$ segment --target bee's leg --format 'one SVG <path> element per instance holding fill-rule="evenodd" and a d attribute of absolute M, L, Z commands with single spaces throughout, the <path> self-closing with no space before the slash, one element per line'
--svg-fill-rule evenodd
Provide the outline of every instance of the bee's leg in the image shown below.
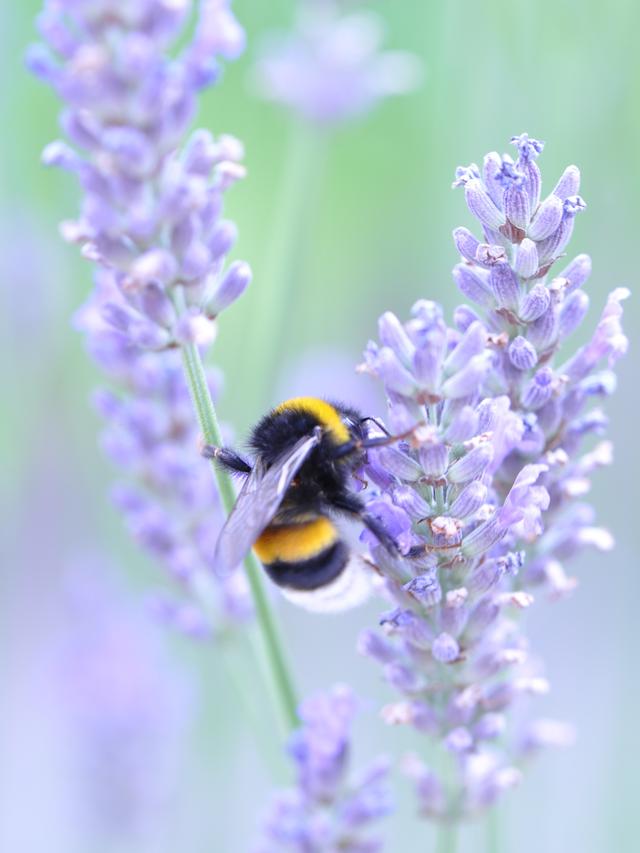
<path fill-rule="evenodd" d="M 220 448 L 206 443 L 201 449 L 201 455 L 206 458 L 215 460 L 220 466 L 234 473 L 250 474 L 252 467 L 234 451 L 227 448 Z"/>
<path fill-rule="evenodd" d="M 371 531 L 385 549 L 392 555 L 397 555 L 399 552 L 398 546 L 395 540 L 386 530 L 379 521 L 379 520 L 372 516 L 367 514 L 363 514 L 359 516 L 369 531 Z"/>
<path fill-rule="evenodd" d="M 331 502 L 327 509 L 337 510 L 358 518 L 374 535 L 385 549 L 391 554 L 397 554 L 399 549 L 393 537 L 388 533 L 379 520 L 366 512 L 363 504 L 355 495 L 349 494 L 333 495 Z"/>

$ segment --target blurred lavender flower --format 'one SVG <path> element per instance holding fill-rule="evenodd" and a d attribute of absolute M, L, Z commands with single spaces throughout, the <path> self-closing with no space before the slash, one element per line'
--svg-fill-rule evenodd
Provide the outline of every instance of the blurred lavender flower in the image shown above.
<path fill-rule="evenodd" d="M 389 762 L 380 757 L 355 776 L 349 773 L 351 727 L 358 708 L 357 699 L 348 686 L 336 685 L 332 690 L 306 699 L 299 710 L 302 726 L 290 740 L 290 753 L 297 769 L 297 788 L 277 793 L 265 817 L 262 839 L 256 850 L 265 853 L 284 851 L 299 853 L 320 850 L 339 850 L 348 853 L 374 853 L 382 848 L 381 841 L 366 834 L 372 822 L 390 812 L 391 805 L 386 782 Z"/>
<path fill-rule="evenodd" d="M 108 424 L 102 439 L 108 454 L 137 480 L 138 485 L 119 488 L 115 497 L 136 539 L 165 563 L 171 574 L 205 602 L 206 618 L 189 603 L 159 602 L 158 609 L 163 618 L 194 635 L 206 633 L 205 620 L 223 629 L 225 622 L 248 614 L 248 594 L 242 576 L 213 590 L 206 573 L 222 517 L 217 492 L 197 453 L 197 434 L 177 346 L 189 342 L 204 349 L 215 339 L 215 317 L 244 291 L 250 280 L 249 266 L 238 261 L 225 268 L 226 257 L 236 238 L 236 225 L 222 218 L 223 194 L 243 173 L 241 143 L 224 135 L 215 141 L 208 131 L 196 130 L 182 149 L 178 148 L 195 112 L 198 90 L 218 78 L 218 57 L 235 58 L 244 46 L 244 34 L 230 12 L 228 0 L 202 0 L 192 38 L 174 57 L 174 48 L 191 10 L 190 0 L 81 0 L 49 0 L 37 22 L 48 47 L 36 46 L 29 53 L 30 67 L 55 89 L 66 105 L 60 122 L 74 148 L 58 140 L 45 149 L 43 161 L 75 172 L 84 192 L 80 219 L 62 224 L 64 238 L 81 244 L 84 256 L 97 264 L 94 293 L 77 317 L 91 353 L 120 391 L 99 391 L 94 402 Z M 220 379 L 209 376 L 213 391 Z"/>
<path fill-rule="evenodd" d="M 332 125 L 362 115 L 385 97 L 409 92 L 418 85 L 421 75 L 421 63 L 413 54 L 400 51 L 380 52 L 385 26 L 377 14 L 368 10 L 344 12 L 338 0 L 300 0 L 293 33 L 274 35 L 265 47 L 254 71 L 256 89 L 267 99 L 281 103 L 311 122 Z"/>
<path fill-rule="evenodd" d="M 514 617 L 533 603 L 532 589 L 556 598 L 569 594 L 577 583 L 565 572 L 564 561 L 589 545 L 607 551 L 613 546 L 610 534 L 594 525 L 592 508 L 581 500 L 589 490 L 592 471 L 611 462 L 611 444 L 606 441 L 582 447 L 606 428 L 605 414 L 590 405 L 606 398 L 616 388 L 611 366 L 628 348 L 621 326 L 623 287 L 612 291 L 591 340 L 568 359 L 558 361 L 557 350 L 585 317 L 589 300 L 582 288 L 590 273 L 590 258 L 580 254 L 549 282 L 546 275 L 566 247 L 577 213 L 584 209 L 577 166 L 569 166 L 550 194 L 541 201 L 541 177 L 536 161 L 544 144 L 524 134 L 513 138 L 518 158 L 489 153 L 482 164 L 458 169 L 454 186 L 464 187 L 468 207 L 483 227 L 484 243 L 463 227 L 455 230 L 454 241 L 464 260 L 452 271 L 457 286 L 476 306 L 462 305 L 454 312 L 455 327 L 446 326 L 440 306 L 423 299 L 413 306 L 411 319 L 403 325 L 391 312 L 380 317 L 379 344 L 369 343 L 362 369 L 382 380 L 388 395 L 390 426 L 399 432 L 418 424 L 411 441 L 369 452 L 368 476 L 379 488 L 369 497 L 368 508 L 388 528 L 406 558 L 392 558 L 370 534 L 366 535 L 393 607 L 380 621 L 386 637 L 368 631 L 361 637 L 361 650 L 381 662 L 386 678 L 404 697 L 382 711 L 387 722 L 408 724 L 436 740 L 450 757 L 451 773 L 444 775 L 415 757 L 408 762 L 425 815 L 452 821 L 485 808 L 520 779 L 519 761 L 541 745 L 571 742 L 570 729 L 552 721 L 539 721 L 519 736 L 507 735 L 505 712 L 521 695 L 546 693 L 549 685 L 529 660 L 528 644 Z"/>
<path fill-rule="evenodd" d="M 69 578 L 65 604 L 66 621 L 62 634 L 51 650 L 51 700 L 63 710 L 68 730 L 65 742 L 77 769 L 73 776 L 81 781 L 82 794 L 77 799 L 83 810 L 77 818 L 87 823 L 85 830 L 94 843 L 97 836 L 136 843 L 136 849 L 157 849 L 166 815 L 177 788 L 180 761 L 193 701 L 192 688 L 167 657 L 151 624 L 141 617 L 140 611 L 127 607 L 116 587 L 105 580 L 109 572 L 98 562 Z"/>

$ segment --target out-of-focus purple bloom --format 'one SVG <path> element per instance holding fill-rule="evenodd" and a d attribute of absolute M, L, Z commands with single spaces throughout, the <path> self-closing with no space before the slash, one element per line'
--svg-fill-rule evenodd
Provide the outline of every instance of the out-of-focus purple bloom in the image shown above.
<path fill-rule="evenodd" d="M 140 849 L 151 849 L 159 815 L 165 812 L 178 787 L 180 757 L 192 713 L 193 689 L 171 663 L 161 645 L 157 630 L 139 610 L 126 606 L 116 587 L 108 582 L 105 567 L 98 562 L 84 566 L 81 574 L 75 572 L 69 580 L 65 603 L 65 625 L 50 652 L 50 698 L 60 710 L 69 728 L 64 742 L 81 783 L 80 804 L 91 835 L 142 845 Z"/>
<path fill-rule="evenodd" d="M 380 344 L 369 342 L 361 370 L 381 379 L 388 397 L 390 426 L 399 432 L 414 429 L 410 438 L 391 449 L 371 450 L 365 470 L 376 487 L 368 496 L 368 507 L 396 540 L 401 557 L 392 557 L 369 533 L 365 536 L 395 609 L 380 618 L 386 640 L 367 632 L 360 643 L 361 650 L 383 664 L 385 679 L 404 695 L 403 701 L 382 710 L 387 723 L 406 723 L 435 738 L 455 758 L 457 777 L 446 781 L 417 757 L 408 764 L 425 815 L 452 821 L 492 805 L 500 794 L 520 781 L 517 759 L 544 745 L 569 743 L 569 728 L 542 720 L 518 738 L 510 734 L 504 712 L 521 696 L 544 693 L 549 685 L 529 664 L 527 644 L 514 616 L 535 602 L 530 590 L 541 590 L 554 599 L 569 594 L 576 585 L 563 568 L 564 561 L 585 547 L 612 548 L 611 536 L 593 524 L 593 510 L 580 501 L 589 488 L 591 472 L 612 460 L 608 441 L 585 453 L 582 442 L 607 426 L 601 411 L 593 407 L 616 388 L 610 368 L 628 347 L 621 325 L 622 303 L 629 291 L 620 287 L 612 292 L 592 338 L 562 365 L 555 357 L 562 342 L 583 321 L 589 302 L 581 288 L 590 273 L 590 260 L 582 254 L 550 281 L 548 272 L 565 248 L 577 213 L 586 206 L 578 194 L 579 170 L 569 166 L 551 194 L 541 201 L 541 176 L 536 161 L 544 145 L 525 134 L 512 138 L 519 152 L 517 160 L 491 152 L 480 169 L 474 164 L 457 170 L 454 185 L 464 187 L 467 204 L 483 228 L 484 243 L 460 227 L 453 236 L 463 260 L 454 270 L 454 281 L 475 307 L 464 305 L 456 310 L 456 328 L 446 328 L 439 305 L 418 301 L 405 325 L 388 312 L 380 320 Z"/>
<path fill-rule="evenodd" d="M 155 611 L 170 623 L 194 636 L 204 635 L 204 618 L 218 630 L 248 613 L 248 592 L 241 574 L 217 585 L 211 579 L 211 559 L 223 515 L 209 470 L 198 455 L 198 435 L 180 359 L 180 345 L 194 343 L 204 350 L 216 337 L 215 317 L 243 293 L 252 276 L 247 265 L 237 261 L 225 269 L 226 257 L 236 238 L 236 225 L 222 218 L 223 192 L 242 175 L 242 144 L 227 135 L 214 139 L 208 131 L 197 130 L 181 145 L 195 111 L 199 89 L 217 79 L 219 57 L 233 58 L 244 48 L 244 34 L 231 13 L 229 0 L 204 0 L 199 4 L 192 37 L 178 52 L 174 49 L 191 12 L 191 0 L 109 0 L 48 0 L 37 24 L 48 47 L 35 46 L 29 56 L 31 68 L 54 88 L 65 104 L 60 122 L 69 142 L 52 142 L 43 153 L 45 162 L 74 172 L 83 190 L 80 219 L 62 224 L 63 236 L 81 245 L 83 255 L 96 264 L 94 293 L 77 315 L 77 324 L 85 334 L 89 350 L 117 390 L 100 390 L 94 404 L 106 422 L 101 444 L 113 461 L 128 472 L 129 480 L 116 489 L 115 499 L 135 539 L 167 568 L 172 578 L 199 600 L 205 612 L 199 616 L 192 603 L 166 602 Z M 212 372 L 208 381 L 214 395 L 221 380 Z"/>
<path fill-rule="evenodd" d="M 294 31 L 289 34 L 273 34 L 254 70 L 254 81 L 258 92 L 267 99 L 281 103 L 307 120 L 320 124 L 336 124 L 364 114 L 385 97 L 405 93 L 415 88 L 421 78 L 421 66 L 417 57 L 406 52 L 380 50 L 384 32 L 383 21 L 372 11 L 342 11 L 337 0 L 300 0 Z"/>
<path fill-rule="evenodd" d="M 301 728 L 295 732 L 290 741 L 290 754 L 296 767 L 297 787 L 276 794 L 264 819 L 262 838 L 256 849 L 260 853 L 275 853 L 279 851 L 297 853 L 319 850 L 342 850 L 356 853 L 382 850 L 381 840 L 368 835 L 371 823 L 390 812 L 391 806 L 387 784 L 388 762 L 383 757 L 375 760 L 361 772 L 354 774 L 350 769 L 351 732 L 354 718 L 358 710 L 358 701 L 349 687 L 337 684 L 332 690 L 307 699 L 300 708 Z"/>

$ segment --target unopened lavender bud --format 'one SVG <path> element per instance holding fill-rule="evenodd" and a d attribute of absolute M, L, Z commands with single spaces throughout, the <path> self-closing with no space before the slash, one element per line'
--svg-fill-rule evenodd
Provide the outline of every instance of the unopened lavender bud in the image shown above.
<path fill-rule="evenodd" d="M 541 265 L 548 264 L 560 255 L 569 242 L 573 232 L 576 217 L 564 215 L 559 226 L 553 234 L 538 243 L 538 249 Z"/>
<path fill-rule="evenodd" d="M 472 323 L 480 321 L 479 315 L 469 306 L 464 304 L 456 307 L 453 315 L 454 323 L 457 329 L 462 332 L 465 332 Z"/>
<path fill-rule="evenodd" d="M 485 307 L 493 307 L 493 297 L 491 289 L 488 284 L 477 271 L 465 264 L 459 264 L 453 270 L 452 274 L 455 282 L 461 293 L 476 303 Z"/>
<path fill-rule="evenodd" d="M 421 467 L 414 459 L 393 446 L 377 448 L 375 452 L 382 466 L 399 479 L 406 482 L 415 482 L 423 476 L 423 471 Z"/>
<path fill-rule="evenodd" d="M 207 307 L 208 313 L 216 315 L 231 305 L 242 295 L 250 283 L 252 278 L 251 269 L 247 263 L 240 261 L 235 261 L 228 269 Z"/>
<path fill-rule="evenodd" d="M 444 740 L 445 747 L 452 752 L 457 753 L 462 753 L 466 752 L 472 748 L 474 743 L 473 738 L 469 730 L 464 727 L 459 727 L 450 731 Z"/>
<path fill-rule="evenodd" d="M 508 349 L 508 355 L 510 361 L 517 370 L 526 371 L 534 367 L 538 360 L 538 356 L 534 346 L 522 336 L 518 336 L 510 342 Z"/>
<path fill-rule="evenodd" d="M 522 301 L 520 309 L 518 313 L 521 320 L 528 323 L 535 321 L 545 313 L 550 304 L 551 298 L 548 288 L 543 283 L 536 283 Z"/>
<path fill-rule="evenodd" d="M 515 271 L 523 278 L 531 278 L 537 271 L 539 267 L 539 263 L 537 247 L 533 240 L 527 237 L 523 239 L 521 243 L 517 245 L 516 250 L 514 266 Z"/>
<path fill-rule="evenodd" d="M 140 296 L 141 307 L 145 314 L 156 323 L 169 329 L 175 321 L 176 317 L 175 309 L 171 301 L 162 287 L 155 282 L 151 282 L 144 287 Z"/>
<path fill-rule="evenodd" d="M 452 465 L 447 472 L 447 478 L 450 483 L 465 483 L 480 476 L 492 461 L 494 453 L 493 447 L 490 443 L 486 442 L 470 450 L 467 454 Z"/>
<path fill-rule="evenodd" d="M 442 590 L 436 572 L 421 574 L 414 578 L 403 587 L 407 592 L 426 607 L 432 607 L 439 603 L 442 598 Z"/>
<path fill-rule="evenodd" d="M 472 358 L 464 368 L 456 373 L 444 382 L 442 389 L 443 395 L 452 399 L 468 396 L 476 391 L 489 370 L 491 361 L 491 357 L 489 353 L 483 353 Z"/>
<path fill-rule="evenodd" d="M 220 258 L 227 254 L 236 242 L 238 237 L 238 228 L 234 222 L 227 220 L 219 221 L 207 242 L 207 248 L 213 258 L 216 259 Z"/>
<path fill-rule="evenodd" d="M 490 269 L 490 286 L 498 306 L 510 308 L 516 310 L 518 307 L 520 295 L 520 285 L 510 265 L 506 261 L 495 265 Z"/>
<path fill-rule="evenodd" d="M 449 634 L 443 632 L 434 639 L 432 646 L 432 653 L 434 658 L 441 663 L 450 663 L 458 658 L 460 651 L 457 641 Z"/>
<path fill-rule="evenodd" d="M 467 623 L 465 631 L 465 637 L 468 642 L 472 642 L 482 636 L 485 631 L 497 618 L 501 610 L 494 601 L 492 596 L 486 596 L 481 599 L 472 612 Z"/>
<path fill-rule="evenodd" d="M 205 244 L 197 240 L 193 240 L 183 255 L 180 267 L 180 274 L 183 279 L 190 281 L 203 277 L 206 273 L 210 271 L 212 264 L 212 258 L 211 253 Z"/>
<path fill-rule="evenodd" d="M 540 241 L 547 238 L 556 231 L 562 219 L 563 213 L 563 200 L 552 194 L 541 203 L 533 217 L 527 230 L 527 234 L 529 238 L 535 241 Z"/>
<path fill-rule="evenodd" d="M 429 504 L 418 494 L 414 488 L 406 486 L 398 486 L 393 489 L 392 495 L 393 503 L 405 511 L 412 519 L 417 520 L 425 519 L 432 514 L 432 510 Z"/>
<path fill-rule="evenodd" d="M 580 172 L 577 166 L 571 164 L 565 170 L 553 190 L 553 194 L 563 201 L 569 197 L 578 193 L 580 185 Z"/>
<path fill-rule="evenodd" d="M 550 305 L 546 312 L 530 324 L 527 331 L 527 338 L 539 352 L 543 352 L 550 348 L 556 341 L 558 332 L 558 314 L 554 306 Z"/>
<path fill-rule="evenodd" d="M 450 512 L 453 517 L 463 519 L 476 513 L 485 502 L 487 497 L 487 487 L 481 482 L 474 480 L 464 487 L 450 507 Z"/>
<path fill-rule="evenodd" d="M 479 432 L 478 427 L 478 415 L 475 409 L 471 406 L 465 405 L 456 412 L 446 430 L 445 434 L 446 440 L 452 443 L 457 443 L 465 441 L 471 438 Z"/>
<path fill-rule="evenodd" d="M 489 712 L 481 716 L 473 728 L 472 733 L 476 740 L 492 740 L 501 736 L 504 732 L 506 728 L 506 718 L 501 713 Z"/>
<path fill-rule="evenodd" d="M 446 470 L 448 464 L 449 454 L 448 448 L 445 444 L 435 443 L 434 444 L 426 445 L 419 448 L 419 457 L 423 470 L 427 477 L 436 478 L 442 476 Z"/>
<path fill-rule="evenodd" d="M 113 303 L 106 303 L 101 306 L 100 313 L 105 322 L 119 330 L 125 332 L 129 329 L 133 320 L 133 313 L 117 304 Z"/>
<path fill-rule="evenodd" d="M 491 152 L 485 156 L 483 163 L 482 175 L 484 183 L 491 198 L 498 208 L 503 209 L 503 198 L 504 190 L 497 177 L 501 173 L 502 163 L 502 157 L 496 152 Z"/>
<path fill-rule="evenodd" d="M 420 682 L 415 672 L 399 663 L 396 662 L 385 665 L 384 669 L 384 674 L 387 681 L 394 687 L 402 692 L 411 694 L 417 692 L 420 688 Z"/>
<path fill-rule="evenodd" d="M 402 364 L 408 367 L 412 364 L 416 349 L 396 315 L 391 312 L 385 312 L 379 319 L 378 327 L 380 340 L 382 344 L 392 349 Z"/>
<path fill-rule="evenodd" d="M 576 290 L 563 302 L 560 312 L 558 324 L 558 334 L 561 339 L 565 338 L 578 328 L 587 313 L 589 306 L 589 297 L 583 290 Z"/>
<path fill-rule="evenodd" d="M 476 567 L 469 578 L 467 582 L 469 590 L 472 594 L 477 596 L 482 595 L 498 583 L 504 573 L 501 564 L 496 560 L 485 560 Z"/>
<path fill-rule="evenodd" d="M 378 361 L 377 365 L 378 373 L 383 382 L 390 390 L 410 397 L 416 390 L 416 383 L 410 372 L 401 364 L 393 351 L 388 347 L 382 347 L 378 353 Z"/>
<path fill-rule="evenodd" d="M 395 660 L 397 656 L 396 650 L 393 645 L 379 635 L 378 633 L 371 630 L 365 630 L 360 633 L 357 643 L 357 650 L 361 655 L 373 658 L 382 663 L 389 663 Z"/>
<path fill-rule="evenodd" d="M 528 226 L 531 215 L 531 203 L 524 184 L 520 186 L 512 185 L 505 190 L 504 197 L 504 211 L 509 221 L 515 226 L 524 230 Z"/>
<path fill-rule="evenodd" d="M 521 741 L 521 749 L 525 754 L 533 752 L 541 748 L 550 747 L 568 747 L 574 745 L 576 734 L 574 727 L 566 723 L 550 719 L 539 719 L 529 725 Z"/>
<path fill-rule="evenodd" d="M 580 254 L 573 259 L 565 269 L 559 274 L 561 278 L 566 279 L 568 283 L 566 289 L 567 295 L 583 285 L 590 276 L 592 267 L 591 258 L 585 254 Z"/>
<path fill-rule="evenodd" d="M 459 253 L 469 262 L 475 262 L 476 254 L 479 244 L 478 239 L 466 228 L 462 227 L 458 227 L 453 232 L 454 242 Z"/>
<path fill-rule="evenodd" d="M 445 360 L 444 365 L 444 371 L 448 374 L 461 370 L 470 359 L 480 354 L 484 351 L 487 340 L 487 332 L 483 324 L 479 322 L 475 322 L 466 330 L 458 343 Z"/>
<path fill-rule="evenodd" d="M 487 192 L 479 178 L 473 178 L 464 185 L 466 203 L 471 213 L 478 218 L 481 223 L 491 228 L 497 229 L 506 223 L 506 216 L 495 204 Z"/>
<path fill-rule="evenodd" d="M 459 636 L 462 632 L 465 626 L 469 616 L 469 609 L 466 605 L 469 594 L 467 587 L 461 587 L 447 591 L 445 605 L 441 612 L 440 626 L 442 630 L 453 636 Z"/>
<path fill-rule="evenodd" d="M 495 516 L 490 519 L 480 524 L 468 535 L 464 539 L 462 545 L 462 552 L 465 556 L 472 557 L 477 557 L 489 550 L 494 545 L 503 537 L 506 529 L 504 524 Z"/>

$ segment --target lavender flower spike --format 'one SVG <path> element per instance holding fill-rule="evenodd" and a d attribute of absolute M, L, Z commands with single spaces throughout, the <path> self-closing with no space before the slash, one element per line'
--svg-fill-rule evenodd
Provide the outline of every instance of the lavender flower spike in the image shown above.
<path fill-rule="evenodd" d="M 344 685 L 336 685 L 329 692 L 311 697 L 304 702 L 299 711 L 302 726 L 291 738 L 289 751 L 297 770 L 296 789 L 279 792 L 274 798 L 264 819 L 262 839 L 255 849 L 257 853 L 305 853 L 312 850 L 340 850 L 349 853 L 374 852 L 382 849 L 381 841 L 367 833 L 372 822 L 389 813 L 391 806 L 387 784 L 388 761 L 381 756 L 356 775 L 349 773 L 351 729 L 359 705 L 351 689 Z"/>
<path fill-rule="evenodd" d="M 567 242 L 577 213 L 585 207 L 577 193 L 577 168 L 568 169 L 557 190 L 540 202 L 541 177 L 536 161 L 543 144 L 525 134 L 513 138 L 520 154 L 516 162 L 491 152 L 485 159 L 481 177 L 476 166 L 458 169 L 454 186 L 464 186 L 467 203 L 482 225 L 484 243 L 462 228 L 453 237 L 463 260 L 454 270 L 454 281 L 477 307 L 462 306 L 455 311 L 456 328 L 447 328 L 440 306 L 421 300 L 405 324 L 387 312 L 380 323 L 382 346 L 370 342 L 362 369 L 381 380 L 388 395 L 391 429 L 414 429 L 412 437 L 395 449 L 404 465 L 382 451 L 370 450 L 365 472 L 375 486 L 368 494 L 368 508 L 396 539 L 400 556 L 392 557 L 370 534 L 365 535 L 393 608 L 379 620 L 385 638 L 366 631 L 358 648 L 381 664 L 386 681 L 402 696 L 382 710 L 386 723 L 411 725 L 419 735 L 432 738 L 456 770 L 446 778 L 415 755 L 406 764 L 425 816 L 450 823 L 484 810 L 521 779 L 520 760 L 545 744 L 567 744 L 571 739 L 566 726 L 546 720 L 530 724 L 520 733 L 512 731 L 507 711 L 518 697 L 548 691 L 548 683 L 528 659 L 527 642 L 516 617 L 519 611 L 534 605 L 542 594 L 554 599 L 570 594 L 576 583 L 563 569 L 566 561 L 586 547 L 612 548 L 611 536 L 593 524 L 593 510 L 582 502 L 594 470 L 613 459 L 608 441 L 585 453 L 583 442 L 607 424 L 597 405 L 616 388 L 611 368 L 628 346 L 621 324 L 626 288 L 617 288 L 610 296 L 592 338 L 564 363 L 556 363 L 559 344 L 583 322 L 590 301 L 581 288 L 591 271 L 588 256 L 580 255 L 553 279 L 548 273 Z"/>
<path fill-rule="evenodd" d="M 244 46 L 244 34 L 231 14 L 229 0 L 207 0 L 199 5 L 193 36 L 176 56 L 173 48 L 189 20 L 190 0 L 132 0 L 128 4 L 64 0 L 48 0 L 37 24 L 47 45 L 32 48 L 28 59 L 33 70 L 54 88 L 65 104 L 60 122 L 69 142 L 54 141 L 44 151 L 44 161 L 75 173 L 83 191 L 80 217 L 61 226 L 65 238 L 81 245 L 83 255 L 96 265 L 94 293 L 75 317 L 91 353 L 113 386 L 96 394 L 93 402 L 107 424 L 101 440 L 107 455 L 128 473 L 128 481 L 116 488 L 114 498 L 136 540 L 166 568 L 179 593 L 179 600 L 157 602 L 156 611 L 167 621 L 194 636 L 209 636 L 250 615 L 249 595 L 243 575 L 216 585 L 211 578 L 211 554 L 224 516 L 219 495 L 197 452 L 198 435 L 177 345 L 209 346 L 216 335 L 215 317 L 242 293 L 251 278 L 247 265 L 237 261 L 225 271 L 225 259 L 237 236 L 234 224 L 222 218 L 223 193 L 243 175 L 241 143 L 227 135 L 214 139 L 208 131 L 196 130 L 183 147 L 179 147 L 193 117 L 199 89 L 218 78 L 220 57 L 236 57 Z M 221 377 L 210 371 L 209 390 L 216 393 Z"/>
<path fill-rule="evenodd" d="M 419 83 L 421 76 L 421 63 L 415 55 L 400 51 L 379 51 L 385 30 L 381 18 L 370 10 L 343 12 L 337 0 L 323 0 L 319 3 L 300 0 L 294 31 L 289 35 L 275 33 L 265 47 L 254 71 L 255 87 L 262 96 L 269 100 L 281 103 L 311 122 L 326 125 L 335 125 L 366 113 L 379 101 L 386 97 L 411 91 Z"/>
<path fill-rule="evenodd" d="M 181 152 L 177 149 L 194 115 L 198 90 L 215 79 L 219 71 L 217 56 L 236 56 L 244 44 L 244 34 L 231 14 L 227 0 L 201 2 L 194 38 L 175 59 L 168 52 L 186 23 L 191 2 L 166 3 L 160 0 L 131 0 L 126 9 L 115 3 L 107 15 L 93 0 L 79 3 L 48 1 L 37 23 L 49 49 L 37 45 L 29 54 L 30 67 L 55 89 L 66 105 L 60 122 L 72 146 L 57 140 L 45 149 L 43 161 L 75 173 L 85 194 L 79 220 L 63 224 L 63 237 L 82 246 L 84 256 L 100 265 L 113 282 L 113 299 L 104 306 L 104 319 L 136 345 L 155 350 L 166 348 L 186 333 L 205 346 L 213 340 L 215 315 L 243 291 L 224 274 L 225 259 L 235 240 L 235 227 L 221 218 L 224 191 L 244 174 L 241 143 L 227 135 L 214 139 L 208 131 L 196 130 Z M 176 298 L 177 287 L 184 291 L 184 306 Z"/>

